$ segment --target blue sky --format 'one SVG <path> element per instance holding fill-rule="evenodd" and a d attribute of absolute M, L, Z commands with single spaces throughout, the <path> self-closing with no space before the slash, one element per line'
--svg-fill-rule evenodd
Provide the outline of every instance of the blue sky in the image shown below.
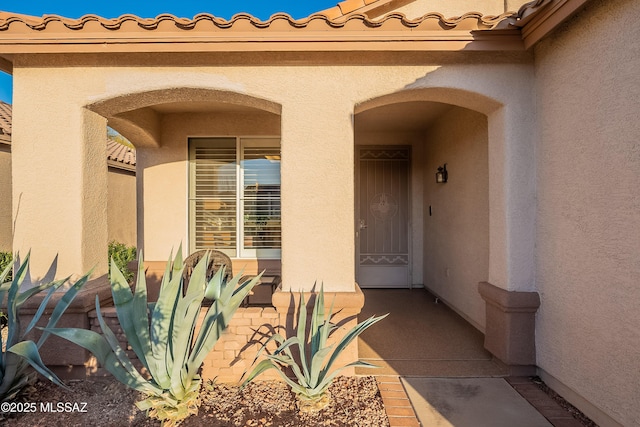
<path fill-rule="evenodd" d="M 0 4 L 0 10 L 37 16 L 41 16 L 45 14 L 55 14 L 72 18 L 77 18 L 87 14 L 94 14 L 109 18 L 113 18 L 126 14 L 133 14 L 143 17 L 154 17 L 163 13 L 168 13 L 181 17 L 191 18 L 199 13 L 209 13 L 229 20 L 235 13 L 247 12 L 261 19 L 267 19 L 276 12 L 285 12 L 296 18 L 301 18 L 336 5 L 341 0 L 229 0 L 225 1 L 181 0 L 168 1 L 164 0 L 147 1 L 115 0 L 106 1 L 68 0 L 3 0 Z M 10 75 L 0 72 L 0 100 L 11 103 L 11 88 L 12 80 Z"/>

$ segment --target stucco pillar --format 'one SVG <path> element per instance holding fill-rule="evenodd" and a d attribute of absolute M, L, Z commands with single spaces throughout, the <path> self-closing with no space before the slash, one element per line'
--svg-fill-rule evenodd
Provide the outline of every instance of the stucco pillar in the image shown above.
<path fill-rule="evenodd" d="M 323 88 L 306 86 L 305 96 L 289 97 L 284 100 L 282 109 L 281 174 L 282 208 L 282 270 L 283 290 L 310 291 L 314 285 L 323 283 L 326 292 L 351 292 L 355 291 L 354 240 L 354 148 L 352 120 L 353 104 L 336 97 L 334 93 Z"/>
<path fill-rule="evenodd" d="M 466 65 L 444 66 L 411 84 L 408 88 L 416 91 L 416 98 L 461 106 L 487 115 L 488 123 L 489 220 L 489 270 L 488 281 L 497 287 L 510 291 L 531 291 L 535 289 L 534 265 L 536 200 L 535 196 L 536 174 L 535 164 L 536 114 L 533 68 L 528 64 L 495 64 L 479 67 Z"/>
<path fill-rule="evenodd" d="M 17 74 L 13 110 L 13 139 L 12 150 L 13 172 L 13 192 L 14 250 L 24 255 L 31 249 L 31 274 L 34 279 L 44 277 L 55 258 L 55 277 L 78 276 L 94 267 L 94 278 L 107 272 L 107 176 L 106 153 L 106 119 L 74 103 L 72 96 L 62 88 L 55 90 L 21 82 Z"/>
<path fill-rule="evenodd" d="M 535 156 L 533 140 L 535 133 L 531 117 L 533 109 L 528 100 L 524 99 L 519 103 L 515 101 L 488 114 L 489 203 L 489 241 L 490 247 L 489 270 L 489 282 L 498 287 L 510 291 L 531 291 L 535 289 L 534 271 L 535 227 Z"/>

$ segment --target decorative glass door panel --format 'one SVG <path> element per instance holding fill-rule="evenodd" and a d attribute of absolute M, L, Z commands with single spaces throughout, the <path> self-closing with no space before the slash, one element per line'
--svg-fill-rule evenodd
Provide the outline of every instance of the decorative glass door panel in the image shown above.
<path fill-rule="evenodd" d="M 359 166 L 358 175 L 359 197 L 357 212 L 358 216 L 356 224 L 358 255 L 358 282 L 361 287 L 408 287 L 410 283 L 409 223 L 410 219 L 409 202 L 409 181 L 410 149 L 406 147 L 389 148 L 363 147 L 359 153 Z"/>

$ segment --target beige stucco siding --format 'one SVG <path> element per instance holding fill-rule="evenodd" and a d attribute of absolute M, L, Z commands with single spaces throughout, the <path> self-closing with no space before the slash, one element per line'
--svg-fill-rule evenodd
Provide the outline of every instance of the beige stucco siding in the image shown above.
<path fill-rule="evenodd" d="M 536 49 L 536 86 L 539 122 L 537 189 L 536 277 L 542 302 L 537 319 L 538 366 L 605 412 L 623 426 L 640 425 L 640 328 L 640 155 L 639 145 L 640 83 L 640 28 L 636 23 L 640 10 L 640 2 L 629 1 L 597 1 L 551 38 L 542 42 Z M 602 425 L 615 425 L 611 420 L 595 418 Z"/>
<path fill-rule="evenodd" d="M 106 119 L 84 109 L 87 92 L 95 91 L 100 80 L 94 81 L 90 74 L 62 69 L 49 69 L 44 75 L 37 69 L 15 68 L 14 73 L 13 122 L 12 145 L 13 187 L 14 251 L 24 253 L 31 250 L 31 270 L 34 277 L 42 277 L 55 259 L 57 272 L 60 277 L 82 274 L 95 267 L 95 274 L 106 273 L 107 208 Z"/>
<path fill-rule="evenodd" d="M 434 171 L 425 179 L 424 256 L 425 275 L 424 280 L 425 286 L 432 290 L 479 329 L 484 330 L 485 322 L 485 304 L 477 291 L 478 281 L 487 280 L 489 261 L 489 189 L 487 116 L 461 108 L 453 108 L 426 131 L 424 160 L 427 171 Z M 436 184 L 435 179 L 436 168 L 446 163 L 450 179 L 444 184 Z M 430 205 L 432 216 L 428 215 Z"/>
<path fill-rule="evenodd" d="M 11 197 L 11 155 L 10 146 L 0 142 L 0 251 L 5 252 L 12 252 L 12 237 L 11 208 L 12 204 Z"/>
<path fill-rule="evenodd" d="M 82 208 L 94 219 L 107 214 L 77 195 L 97 187 L 94 181 L 82 183 L 95 175 L 73 166 L 98 161 L 86 151 L 93 133 L 104 132 L 105 120 L 93 113 L 82 113 L 83 106 L 136 93 L 185 87 L 232 92 L 281 105 L 280 124 L 282 159 L 282 272 L 285 288 L 310 289 L 316 281 L 324 283 L 327 290 L 352 290 L 355 282 L 354 249 L 354 141 L 353 118 L 358 106 L 387 95 L 418 98 L 478 109 L 489 116 L 489 156 L 495 167 L 490 194 L 490 203 L 519 210 L 515 216 L 500 209 L 491 210 L 493 260 L 489 269 L 489 281 L 506 289 L 530 289 L 532 285 L 532 215 L 527 208 L 532 199 L 530 149 L 531 85 L 532 67 L 525 63 L 510 64 L 472 63 L 426 66 L 336 66 L 192 67 L 79 67 L 53 68 L 44 63 L 25 69 L 17 57 L 14 76 L 16 137 L 25 142 L 19 155 L 22 183 L 14 188 L 14 202 L 22 190 L 29 190 L 29 201 L 25 201 L 15 249 L 37 244 L 46 248 L 46 259 L 59 252 L 62 261 L 79 248 L 96 247 L 107 237 L 94 236 L 88 244 L 83 241 L 96 230 L 78 230 Z M 190 136 L 195 122 L 160 114 L 154 132 L 160 135 L 159 148 L 139 147 L 138 171 L 139 213 L 138 242 L 144 242 L 145 258 L 150 261 L 167 259 L 169 248 L 188 241 L 187 212 L 186 190 L 187 186 L 186 136 Z M 59 210 L 59 201 L 79 215 L 64 216 L 65 225 L 42 241 L 42 231 L 32 224 L 48 224 L 39 206 Z M 62 272 L 72 273 L 93 264 L 80 255 L 77 264 L 61 262 Z M 61 165 L 40 174 L 27 174 L 30 164 L 43 170 L 51 160 L 60 158 Z M 59 189 L 48 192 L 38 183 L 52 173 Z M 37 114 L 28 107 L 48 95 Z M 251 123 L 237 123 L 234 130 L 252 130 Z M 510 185 L 517 170 L 517 179 L 526 181 L 516 189 Z M 276 124 L 263 132 L 277 135 Z M 199 132 L 214 133 L 215 128 L 203 129 Z M 134 97 L 146 101 L 145 94 Z M 24 64 L 35 65 L 33 58 Z M 55 137 L 44 138 L 53 131 Z"/>

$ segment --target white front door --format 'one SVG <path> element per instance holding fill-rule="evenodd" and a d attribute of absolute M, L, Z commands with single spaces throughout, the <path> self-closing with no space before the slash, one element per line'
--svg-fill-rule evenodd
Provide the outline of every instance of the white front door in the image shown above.
<path fill-rule="evenodd" d="M 358 197 L 356 212 L 357 281 L 362 288 L 384 287 L 393 288 L 405 288 L 410 286 L 410 251 L 409 226 L 410 220 L 409 193 L 410 147 L 360 147 L 357 174 Z"/>

